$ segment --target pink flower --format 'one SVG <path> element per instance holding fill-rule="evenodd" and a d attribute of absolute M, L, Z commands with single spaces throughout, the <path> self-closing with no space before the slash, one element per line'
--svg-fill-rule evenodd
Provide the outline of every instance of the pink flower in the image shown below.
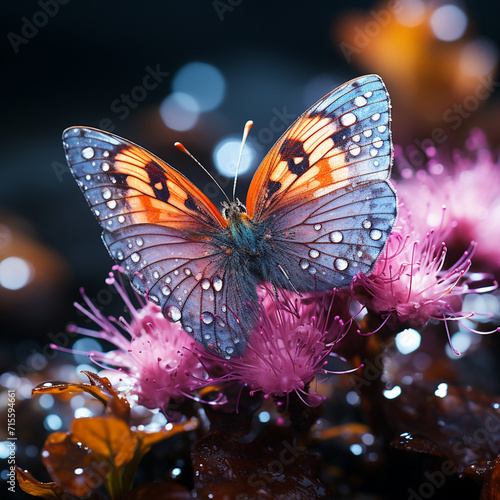
<path fill-rule="evenodd" d="M 407 179 L 397 183 L 398 193 L 419 224 L 435 227 L 440 222 L 439 209 L 443 203 L 446 207 L 445 226 L 456 225 L 457 229 L 444 236 L 449 249 L 456 249 L 462 252 L 468 247 L 470 241 L 477 241 L 477 248 L 475 252 L 474 265 L 484 271 L 500 271 L 500 162 L 487 147 L 486 137 L 479 129 L 472 131 L 466 143 L 466 151 L 454 151 L 450 158 L 443 152 L 430 147 L 427 152 L 430 157 L 427 166 L 427 171 L 421 170 L 416 173 L 409 168 L 403 169 L 402 174 Z"/>
<path fill-rule="evenodd" d="M 252 334 L 243 356 L 225 361 L 224 365 L 227 371 L 226 380 L 237 380 L 241 383 L 249 386 L 252 392 L 262 391 L 267 396 L 283 397 L 294 391 L 305 402 L 311 406 L 318 406 L 325 398 L 307 392 L 308 386 L 316 376 L 333 372 L 328 371 L 325 367 L 336 343 L 340 341 L 347 332 L 350 321 L 347 326 L 341 318 L 332 312 L 334 293 L 309 295 L 301 299 L 290 292 L 279 292 L 282 296 L 279 302 L 272 292 L 263 289 L 260 293 L 259 322 Z"/>
<path fill-rule="evenodd" d="M 469 248 L 455 264 L 447 270 L 443 269 L 448 250 L 443 242 L 448 231 L 441 225 L 436 228 L 429 228 L 426 232 L 422 231 L 422 227 L 414 228 L 411 213 L 400 203 L 399 219 L 390 236 L 386 247 L 376 264 L 373 273 L 369 276 L 359 275 L 353 283 L 353 292 L 356 299 L 370 310 L 380 315 L 388 317 L 389 325 L 393 327 L 398 324 L 418 328 L 424 325 L 431 319 L 448 319 L 465 317 L 461 311 L 463 295 L 470 290 L 462 279 L 471 264 L 470 258 L 476 245 L 471 244 Z"/>
<path fill-rule="evenodd" d="M 180 403 L 196 389 L 207 384 L 208 375 L 198 357 L 189 349 L 195 342 L 176 324 L 170 323 L 163 315 L 160 308 L 152 302 L 138 298 L 142 303 L 138 309 L 131 302 L 120 279 L 119 284 L 111 272 L 110 278 L 106 280 L 109 285 L 114 285 L 131 315 L 131 321 L 127 322 L 122 316 L 119 320 L 103 315 L 82 291 L 87 308 L 75 303 L 75 306 L 99 326 L 101 330 L 97 331 L 72 326 L 72 331 L 85 335 L 105 340 L 115 345 L 117 349 L 106 353 L 96 352 L 88 353 L 91 359 L 100 366 L 117 368 L 131 384 L 131 393 L 137 395 L 139 404 L 151 409 L 160 408 L 166 411 L 170 402 Z M 118 266 L 114 266 L 114 270 L 121 270 Z"/>

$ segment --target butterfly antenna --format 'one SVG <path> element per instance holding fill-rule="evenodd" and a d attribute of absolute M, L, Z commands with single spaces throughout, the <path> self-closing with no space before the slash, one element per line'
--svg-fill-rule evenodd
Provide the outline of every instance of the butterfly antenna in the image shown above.
<path fill-rule="evenodd" d="M 225 197 L 229 203 L 231 203 L 230 199 L 214 177 L 187 149 L 183 144 L 179 142 L 175 142 L 174 145 L 177 149 L 186 154 L 196 162 L 202 169 L 211 179 L 219 189 Z"/>
<path fill-rule="evenodd" d="M 250 130 L 253 125 L 253 121 L 250 120 L 246 122 L 244 129 L 242 141 L 239 154 L 234 181 L 233 188 L 233 201 L 237 200 L 236 199 L 236 189 L 238 174 L 241 162 L 244 146 L 248 136 Z"/>

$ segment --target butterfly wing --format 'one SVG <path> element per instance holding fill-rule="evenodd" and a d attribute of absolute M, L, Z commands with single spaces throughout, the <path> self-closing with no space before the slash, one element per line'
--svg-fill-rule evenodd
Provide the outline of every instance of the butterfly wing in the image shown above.
<path fill-rule="evenodd" d="M 347 286 L 358 272 L 370 272 L 390 233 L 397 214 L 397 198 L 388 180 L 392 163 L 392 145 L 390 127 L 390 100 L 383 81 L 376 75 L 368 75 L 348 82 L 324 97 L 303 114 L 282 136 L 262 162 L 251 183 L 247 199 L 248 214 L 255 224 L 265 225 L 268 229 L 276 258 L 282 269 L 270 265 L 265 277 L 276 284 L 301 291 L 324 290 L 333 287 Z"/>
<path fill-rule="evenodd" d="M 181 174 L 155 156 L 138 146 L 114 135 L 92 128 L 72 127 L 63 132 L 63 142 L 68 163 L 75 178 L 103 230 L 103 239 L 113 259 L 122 266 L 135 288 L 161 307 L 164 314 L 171 321 L 180 321 L 185 331 L 207 348 L 224 355 L 234 355 L 242 352 L 252 319 L 251 309 L 244 304 L 255 299 L 255 289 L 236 287 L 234 266 L 224 245 L 224 236 L 227 224 L 210 200 Z"/>

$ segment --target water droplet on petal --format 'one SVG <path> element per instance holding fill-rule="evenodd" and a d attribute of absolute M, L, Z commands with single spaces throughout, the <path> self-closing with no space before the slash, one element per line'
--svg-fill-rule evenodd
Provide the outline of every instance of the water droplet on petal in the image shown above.
<path fill-rule="evenodd" d="M 339 231 L 335 231 L 330 234 L 330 238 L 331 242 L 336 243 L 340 243 L 343 239 L 343 234 Z"/>
<path fill-rule="evenodd" d="M 93 158 L 95 153 L 93 148 L 91 147 L 87 147 L 83 149 L 81 153 L 83 158 L 85 159 L 89 159 Z"/>
<path fill-rule="evenodd" d="M 176 322 L 180 320 L 182 316 L 181 311 L 178 306 L 173 305 L 169 305 L 166 309 L 167 318 L 172 321 Z"/>
<path fill-rule="evenodd" d="M 340 258 L 336 258 L 334 262 L 334 267 L 339 271 L 343 271 L 347 269 L 348 265 L 348 261 L 344 259 Z"/>
<path fill-rule="evenodd" d="M 370 233 L 370 236 L 372 240 L 376 241 L 380 240 L 382 236 L 382 232 L 381 231 L 377 229 L 373 229 Z"/>

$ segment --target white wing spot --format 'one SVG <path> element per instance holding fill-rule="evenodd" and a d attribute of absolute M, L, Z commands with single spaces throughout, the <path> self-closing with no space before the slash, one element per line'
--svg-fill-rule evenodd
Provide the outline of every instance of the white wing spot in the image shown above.
<path fill-rule="evenodd" d="M 347 113 L 347 114 L 342 115 L 340 119 L 342 125 L 346 127 L 354 124 L 357 120 L 357 118 L 355 114 L 351 113 Z"/>
<path fill-rule="evenodd" d="M 372 121 L 377 121 L 379 120 L 381 115 L 379 114 L 381 113 L 376 113 L 371 117 Z"/>
<path fill-rule="evenodd" d="M 380 137 L 376 137 L 373 141 L 372 144 L 377 148 L 381 148 L 383 145 L 383 141 Z"/>
<path fill-rule="evenodd" d="M 349 150 L 349 151 L 352 156 L 356 156 L 360 154 L 361 150 L 362 149 L 358 146 L 357 146 L 353 148 Z"/>
<path fill-rule="evenodd" d="M 370 98 L 373 94 L 373 92 L 371 91 L 367 91 L 364 95 L 365 98 Z"/>
<path fill-rule="evenodd" d="M 387 127 L 384 125 L 380 125 L 382 126 L 378 126 L 377 129 L 380 133 L 384 133 L 386 131 Z"/>
<path fill-rule="evenodd" d="M 83 158 L 86 159 L 90 159 L 94 157 L 95 152 L 93 148 L 91 147 L 87 147 L 83 149 L 81 153 Z"/>
<path fill-rule="evenodd" d="M 352 137 L 352 141 L 357 143 L 358 142 L 359 142 L 361 138 L 360 135 L 355 135 Z"/>
<path fill-rule="evenodd" d="M 367 103 L 367 99 L 363 96 L 358 96 L 354 99 L 354 103 L 357 107 L 361 107 L 366 105 Z"/>

